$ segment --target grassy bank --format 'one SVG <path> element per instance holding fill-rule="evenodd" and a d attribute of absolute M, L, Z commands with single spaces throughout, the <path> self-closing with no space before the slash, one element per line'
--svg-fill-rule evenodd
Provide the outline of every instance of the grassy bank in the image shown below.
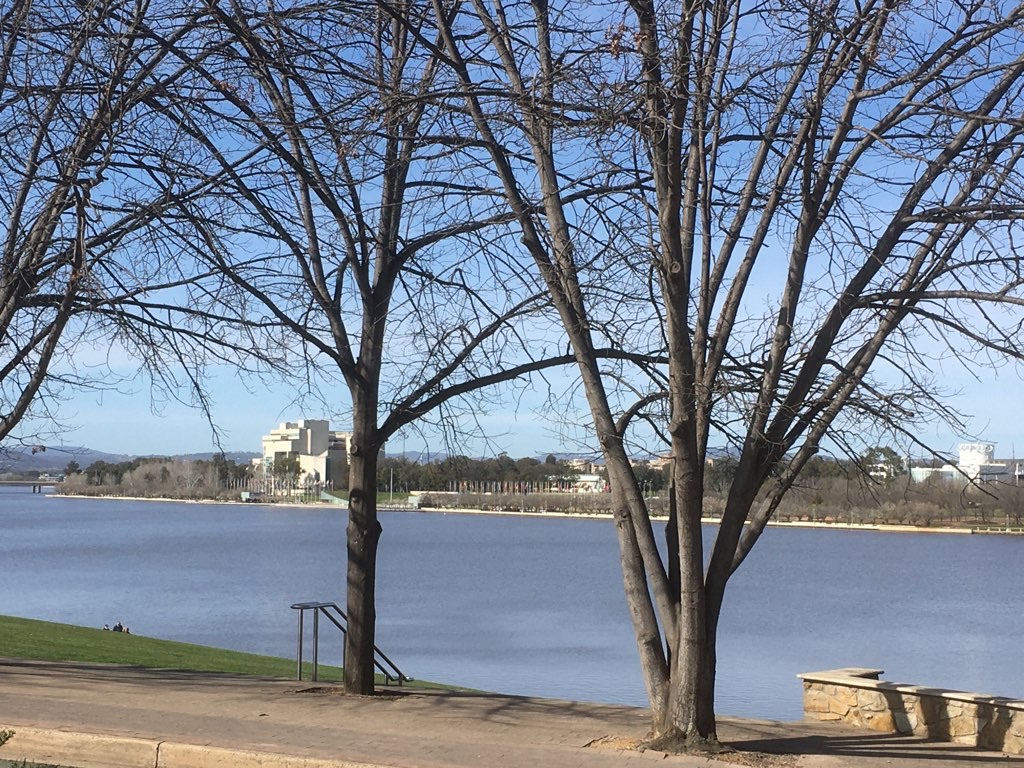
<path fill-rule="evenodd" d="M 295 662 L 288 659 L 264 656 L 70 625 L 4 616 L 0 616 L 0 656 L 46 661 L 69 661 L 122 664 L 144 667 L 290 678 L 295 676 Z M 318 673 L 322 680 L 341 680 L 341 668 L 321 665 Z"/>

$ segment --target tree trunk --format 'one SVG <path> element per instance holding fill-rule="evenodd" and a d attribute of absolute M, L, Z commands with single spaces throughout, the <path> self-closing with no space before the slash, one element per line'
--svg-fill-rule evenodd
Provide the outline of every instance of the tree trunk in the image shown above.
<path fill-rule="evenodd" d="M 716 631 L 717 619 L 709 616 L 703 607 L 699 607 L 686 597 L 687 588 L 684 584 L 679 625 L 679 635 L 672 660 L 669 701 L 660 718 L 656 717 L 653 737 L 648 743 L 649 747 L 669 752 L 704 751 L 717 751 L 720 747 L 717 736 L 714 706 L 716 674 Z"/>
<path fill-rule="evenodd" d="M 374 691 L 375 591 L 377 548 L 382 530 L 377 516 L 376 479 L 379 449 L 372 439 L 367 439 L 374 430 L 368 427 L 368 418 L 354 409 L 353 437 L 349 471 L 349 516 L 347 530 L 347 600 L 348 630 L 345 637 L 344 682 L 346 693 L 370 696 Z"/>
<path fill-rule="evenodd" d="M 676 419 L 674 413 L 691 414 L 693 410 L 691 401 L 673 399 L 673 420 L 679 434 L 673 437 L 672 491 L 670 523 L 667 527 L 670 581 L 678 612 L 674 632 L 666 630 L 670 656 L 669 703 L 659 719 L 655 712 L 655 728 L 651 745 L 667 751 L 706 750 L 718 748 L 714 709 L 715 665 L 715 644 L 719 602 L 705 584 L 703 532 L 701 522 L 703 507 L 703 462 L 697 451 L 692 419 Z M 693 390 L 688 386 L 680 388 L 684 392 Z"/>

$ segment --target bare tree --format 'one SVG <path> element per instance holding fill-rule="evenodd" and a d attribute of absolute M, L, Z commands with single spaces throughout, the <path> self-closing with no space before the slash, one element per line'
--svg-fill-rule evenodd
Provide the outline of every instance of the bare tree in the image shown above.
<path fill-rule="evenodd" d="M 182 206 L 168 226 L 182 228 L 185 245 L 232 281 L 238 299 L 280 329 L 263 343 L 282 347 L 309 393 L 332 403 L 335 413 L 351 408 L 345 685 L 348 692 L 373 693 L 376 559 L 381 528 L 376 510 L 377 461 L 389 438 L 405 427 L 426 421 L 438 429 L 453 428 L 461 417 L 488 406 L 484 390 L 550 366 L 569 363 L 559 329 L 538 327 L 535 320 L 548 305 L 548 296 L 517 249 L 508 247 L 509 215 L 499 193 L 480 182 L 490 180 L 470 124 L 449 106 L 434 45 L 424 45 L 420 37 L 435 26 L 429 4 L 407 3 L 400 21 L 362 4 L 316 1 L 279 7 L 231 2 L 216 7 L 217 33 L 204 60 L 191 63 L 206 79 L 205 91 L 192 103 L 172 105 L 197 148 L 175 173 L 219 177 L 216 193 Z"/>
<path fill-rule="evenodd" d="M 227 356 L 218 346 L 222 336 L 212 331 L 213 315 L 198 313 L 187 321 L 182 313 L 206 304 L 188 290 L 197 275 L 160 236 L 159 216 L 173 198 L 200 193 L 206 182 L 186 188 L 176 183 L 156 187 L 146 182 L 149 169 L 161 164 L 161 154 L 173 151 L 176 130 L 151 108 L 151 101 L 183 81 L 191 70 L 168 56 L 199 30 L 202 16 L 182 4 L 127 0 L 84 0 L 75 4 L 53 0 L 12 0 L 0 13 L 0 134 L 3 138 L 0 242 L 0 441 L 29 440 L 14 431 L 34 406 L 40 416 L 55 417 L 55 399 L 66 385 L 102 386 L 97 370 L 83 370 L 79 360 L 91 345 L 130 349 L 137 364 L 170 383 L 180 363 L 194 363 L 212 348 L 220 358 Z M 200 381 L 191 367 L 183 380 L 192 390 Z"/>
<path fill-rule="evenodd" d="M 1023 8 L 1015 3 L 804 2 L 768 4 L 723 0 L 666 5 L 648 0 L 624 0 L 581 10 L 576 3 L 470 1 L 461 6 L 432 0 L 444 40 L 439 54 L 457 76 L 465 107 L 493 163 L 525 245 L 550 289 L 574 352 L 610 480 L 627 597 L 653 714 L 653 743 L 663 748 L 713 748 L 717 743 L 714 708 L 717 632 L 727 584 L 809 459 L 827 442 L 856 457 L 855 430 L 889 430 L 916 442 L 920 421 L 952 414 L 938 397 L 933 367 L 939 360 L 989 365 L 1021 356 L 1022 265 L 1015 246 L 1022 206 L 1020 170 L 1024 73 Z M 581 158 L 591 158 L 585 172 L 650 181 L 631 206 L 619 195 L 603 209 L 632 225 L 603 228 L 625 246 L 620 271 L 638 277 L 631 298 L 650 290 L 649 326 L 664 339 L 669 361 L 637 394 L 668 399 L 664 429 L 672 449 L 672 506 L 666 559 L 662 559 L 624 443 L 643 408 L 616 405 L 621 380 L 607 376 L 593 353 L 610 309 L 585 284 L 595 232 L 578 227 L 579 211 L 563 191 L 580 181 Z M 713 546 L 705 553 L 701 532 L 709 442 L 732 444 L 739 457 Z M 383 4 L 397 19 L 403 7 Z"/>

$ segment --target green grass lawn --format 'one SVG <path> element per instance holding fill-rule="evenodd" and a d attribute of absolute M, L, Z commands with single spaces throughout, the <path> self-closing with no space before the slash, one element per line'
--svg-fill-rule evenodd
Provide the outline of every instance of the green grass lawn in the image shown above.
<path fill-rule="evenodd" d="M 294 660 L 245 653 L 90 628 L 4 616 L 0 616 L 0 656 L 47 661 L 72 661 L 121 664 L 153 668 L 189 670 L 288 678 L 294 678 L 296 669 Z M 342 674 L 341 668 L 319 665 L 319 678 L 323 681 L 340 681 Z M 312 665 L 306 665 L 303 677 L 309 679 Z"/>

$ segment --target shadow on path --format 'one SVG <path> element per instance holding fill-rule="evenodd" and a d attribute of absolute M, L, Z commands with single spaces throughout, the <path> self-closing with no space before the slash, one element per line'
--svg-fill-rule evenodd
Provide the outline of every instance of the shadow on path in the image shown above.
<path fill-rule="evenodd" d="M 729 745 L 741 750 L 749 750 L 775 754 L 819 755 L 836 757 L 885 759 L 895 761 L 904 760 L 910 757 L 922 761 L 944 761 L 965 765 L 976 763 L 992 764 L 992 752 L 982 752 L 974 747 L 947 742 L 933 741 L 917 737 L 898 734 L 857 734 L 837 733 L 836 735 L 812 734 L 780 738 L 769 735 L 756 738 L 727 739 Z M 1000 757 L 1000 764 L 1024 766 L 1024 757 L 1008 755 Z"/>

